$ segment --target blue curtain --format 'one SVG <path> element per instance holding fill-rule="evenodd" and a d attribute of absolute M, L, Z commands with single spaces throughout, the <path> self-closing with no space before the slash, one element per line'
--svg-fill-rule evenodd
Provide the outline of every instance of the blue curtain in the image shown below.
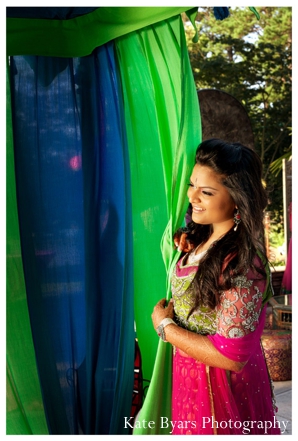
<path fill-rule="evenodd" d="M 47 421 L 51 434 L 125 434 L 123 419 L 131 414 L 135 338 L 133 305 L 131 193 L 126 138 L 122 120 L 121 93 L 115 64 L 113 42 L 98 48 L 89 56 L 81 58 L 61 58 L 29 56 L 17 56 L 10 59 L 16 179 L 22 254 L 29 312 L 38 370 Z"/>

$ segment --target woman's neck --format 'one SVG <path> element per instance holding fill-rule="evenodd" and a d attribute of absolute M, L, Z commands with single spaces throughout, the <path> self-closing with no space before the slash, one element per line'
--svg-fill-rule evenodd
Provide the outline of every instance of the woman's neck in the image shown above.
<path fill-rule="evenodd" d="M 225 235 L 230 229 L 223 232 L 223 230 L 219 231 L 220 230 L 214 231 L 213 231 L 208 239 L 204 242 L 199 245 L 196 249 L 195 254 L 198 254 L 209 249 L 214 243 L 218 241 L 223 237 L 225 236 Z"/>

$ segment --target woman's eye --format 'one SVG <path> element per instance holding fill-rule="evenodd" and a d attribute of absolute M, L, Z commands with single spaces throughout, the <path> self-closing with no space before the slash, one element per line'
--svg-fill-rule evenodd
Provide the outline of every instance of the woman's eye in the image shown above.
<path fill-rule="evenodd" d="M 213 194 L 209 192 L 205 191 L 202 191 L 203 194 L 208 196 L 212 196 Z"/>

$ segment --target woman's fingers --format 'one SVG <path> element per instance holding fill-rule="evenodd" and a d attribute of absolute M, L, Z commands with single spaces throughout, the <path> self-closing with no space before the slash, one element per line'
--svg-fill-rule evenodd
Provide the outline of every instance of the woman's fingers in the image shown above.
<path fill-rule="evenodd" d="M 172 299 L 170 300 L 168 304 L 167 303 L 166 299 L 164 298 L 159 301 L 155 306 L 153 310 L 153 312 L 151 316 L 153 324 L 155 329 L 160 323 L 163 319 L 169 317 L 169 318 L 173 318 L 174 314 L 173 303 Z"/>
<path fill-rule="evenodd" d="M 178 251 L 182 252 L 187 252 L 191 251 L 194 247 L 188 240 L 188 234 L 186 233 L 182 233 L 178 242 L 177 238 L 176 241 L 174 240 L 175 245 L 177 241 L 177 247 Z"/>

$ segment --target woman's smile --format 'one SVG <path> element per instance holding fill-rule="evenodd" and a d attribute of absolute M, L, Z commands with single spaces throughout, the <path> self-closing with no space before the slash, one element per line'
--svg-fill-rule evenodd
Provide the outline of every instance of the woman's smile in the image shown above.
<path fill-rule="evenodd" d="M 205 209 L 200 207 L 198 207 L 194 205 L 192 205 L 192 208 L 193 212 L 197 212 L 199 213 L 205 211 Z"/>

